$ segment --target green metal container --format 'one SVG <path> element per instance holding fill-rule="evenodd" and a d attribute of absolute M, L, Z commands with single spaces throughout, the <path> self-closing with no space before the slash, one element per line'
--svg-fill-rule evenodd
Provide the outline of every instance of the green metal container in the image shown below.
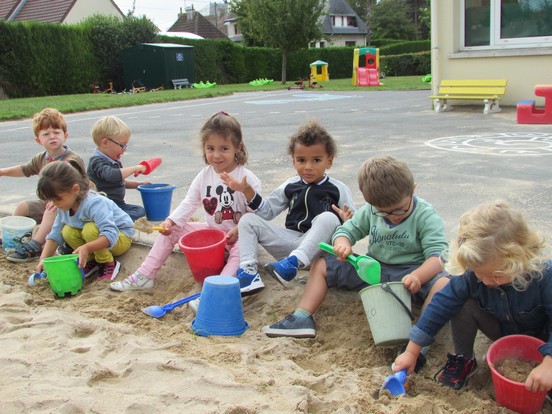
<path fill-rule="evenodd" d="M 134 87 L 143 86 L 148 90 L 155 89 L 162 87 L 166 89 L 173 89 L 172 79 L 188 79 L 191 85 L 194 81 L 193 46 L 168 43 L 144 43 L 123 50 L 123 63 L 125 87 L 127 90 L 131 90 L 134 83 Z"/>

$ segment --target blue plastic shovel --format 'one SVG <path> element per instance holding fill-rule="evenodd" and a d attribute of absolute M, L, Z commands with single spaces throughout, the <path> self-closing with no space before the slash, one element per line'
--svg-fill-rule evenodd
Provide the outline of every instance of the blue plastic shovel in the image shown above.
<path fill-rule="evenodd" d="M 31 274 L 28 280 L 28 285 L 31 286 L 35 286 L 35 279 L 47 278 L 46 277 L 46 273 L 44 272 L 40 272 L 42 273 L 35 273 Z"/>
<path fill-rule="evenodd" d="M 177 307 L 181 306 L 191 301 L 200 297 L 200 292 L 195 294 L 187 297 L 177 301 L 161 306 L 155 305 L 149 306 L 141 310 L 146 314 L 156 318 L 160 318 Z"/>
<path fill-rule="evenodd" d="M 349 254 L 346 259 L 350 264 L 354 266 L 360 278 L 365 282 L 371 285 L 379 284 L 381 280 L 381 267 L 378 261 L 368 256 Z M 323 250 L 334 255 L 335 253 L 332 246 L 321 241 L 318 246 Z"/>
<path fill-rule="evenodd" d="M 393 375 L 388 376 L 385 380 L 382 386 L 381 390 L 388 390 L 393 396 L 397 396 L 402 394 L 406 394 L 406 391 L 404 387 L 407 377 L 406 373 L 406 369 L 397 372 Z"/>

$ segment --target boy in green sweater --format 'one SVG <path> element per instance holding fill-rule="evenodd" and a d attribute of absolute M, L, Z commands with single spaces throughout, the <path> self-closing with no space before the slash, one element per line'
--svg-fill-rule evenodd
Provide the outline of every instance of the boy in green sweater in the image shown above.
<path fill-rule="evenodd" d="M 273 325 L 263 327 L 262 331 L 269 337 L 283 337 L 314 338 L 316 333 L 313 315 L 324 300 L 330 287 L 358 290 L 368 286 L 358 275 L 355 268 L 345 260 L 355 243 L 367 236 L 369 244 L 368 255 L 381 263 L 381 282 L 402 281 L 414 298 L 429 303 L 433 294 L 446 285 L 449 280 L 441 273 L 444 267 L 439 257 L 447 247 L 443 220 L 429 203 L 414 195 L 415 183 L 411 172 L 405 162 L 387 156 L 368 159 L 360 168 L 358 176 L 359 187 L 367 203 L 353 214 L 352 218 L 336 229 L 332 238 L 333 248 L 336 255 L 324 255 L 312 264 L 304 293 L 295 312 Z"/>

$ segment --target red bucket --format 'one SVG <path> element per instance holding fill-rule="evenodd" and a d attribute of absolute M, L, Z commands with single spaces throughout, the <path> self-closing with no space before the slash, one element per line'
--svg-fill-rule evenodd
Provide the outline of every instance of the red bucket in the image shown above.
<path fill-rule="evenodd" d="M 524 383 L 513 381 L 503 376 L 495 369 L 495 365 L 502 360 L 509 358 L 516 358 L 531 361 L 540 364 L 543 360 L 543 355 L 538 351 L 538 347 L 544 344 L 543 340 L 527 335 L 511 335 L 500 338 L 489 347 L 486 358 L 491 371 L 497 404 L 522 414 L 533 414 L 539 412 L 547 395 L 547 391 L 537 392 L 526 391 Z"/>
<path fill-rule="evenodd" d="M 199 229 L 191 232 L 181 237 L 178 242 L 179 248 L 184 252 L 194 279 L 201 285 L 206 277 L 211 276 L 219 275 L 224 266 L 226 240 L 226 233 L 218 229 Z"/>

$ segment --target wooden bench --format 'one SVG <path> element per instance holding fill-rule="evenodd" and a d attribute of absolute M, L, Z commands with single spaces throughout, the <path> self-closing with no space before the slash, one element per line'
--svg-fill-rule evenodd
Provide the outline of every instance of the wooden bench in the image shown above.
<path fill-rule="evenodd" d="M 507 80 L 497 80 L 490 79 L 488 80 L 442 80 L 440 86 L 438 95 L 430 96 L 434 101 L 434 108 L 436 112 L 452 111 L 452 107 L 447 100 L 483 100 L 485 105 L 483 112 L 485 114 L 492 112 L 500 112 L 499 102 L 506 91 Z"/>
<path fill-rule="evenodd" d="M 180 89 L 183 87 L 191 87 L 191 85 L 188 79 L 185 78 L 181 79 L 174 79 L 170 81 L 173 83 L 174 89 Z"/>

